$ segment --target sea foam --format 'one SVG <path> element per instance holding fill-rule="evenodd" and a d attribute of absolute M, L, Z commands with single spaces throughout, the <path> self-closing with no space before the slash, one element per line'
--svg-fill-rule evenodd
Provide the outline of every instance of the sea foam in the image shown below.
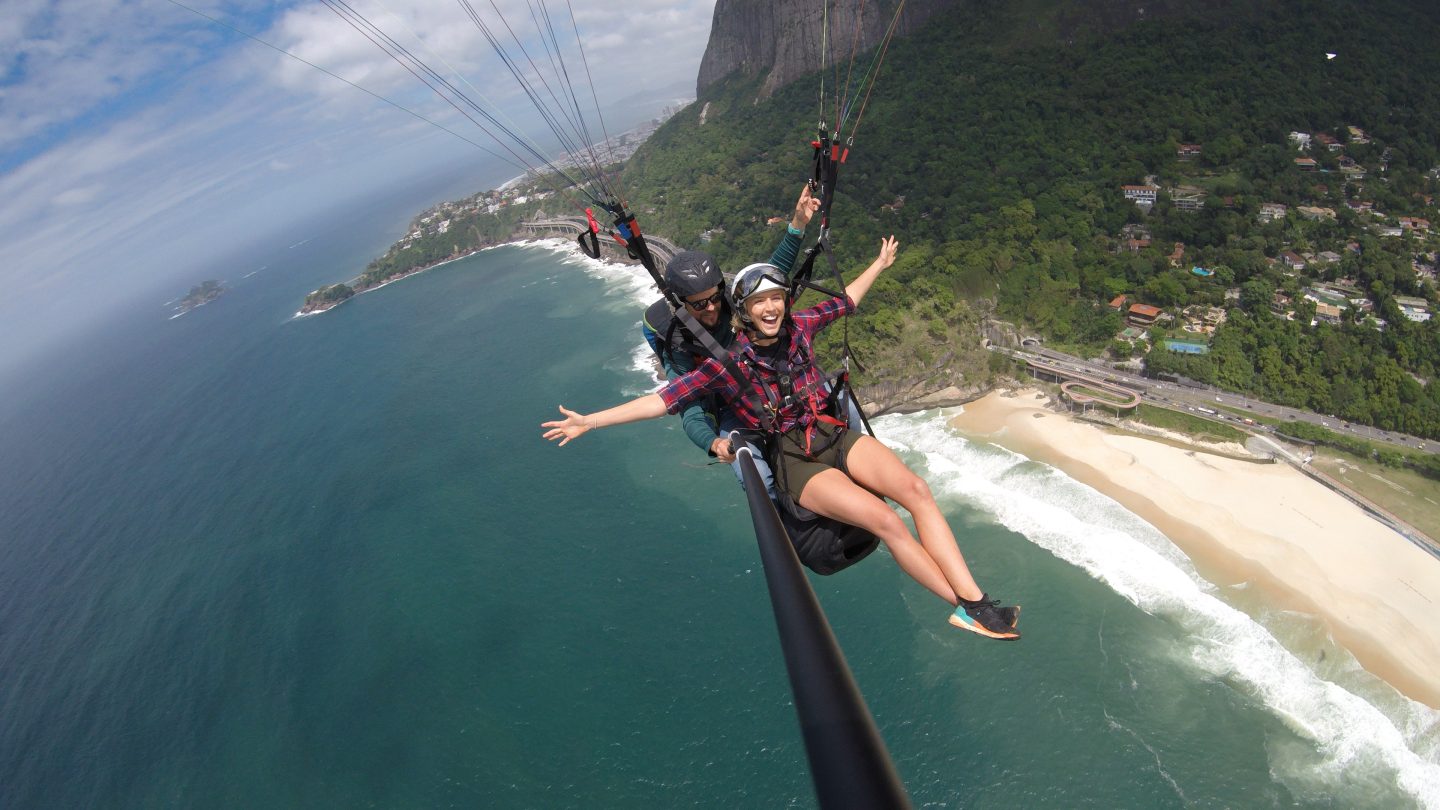
<path fill-rule="evenodd" d="M 626 310 L 633 310 L 638 315 L 651 303 L 659 298 L 659 293 L 647 271 L 642 266 L 589 257 L 578 250 L 573 241 L 559 238 L 519 241 L 511 244 L 530 249 L 542 250 L 556 255 L 563 265 L 581 269 L 587 274 L 606 283 L 605 299 L 610 306 Z M 625 369 L 635 373 L 634 384 L 627 382 L 620 394 L 626 397 L 635 397 L 658 390 L 662 386 L 656 376 L 655 355 L 649 345 L 642 340 L 633 345 L 624 364 Z M 635 335 L 640 333 L 641 321 L 638 317 L 635 322 Z"/>
<path fill-rule="evenodd" d="M 581 252 L 572 240 L 556 238 L 515 241 L 514 246 L 545 251 L 556 255 L 562 264 L 582 269 L 586 273 L 607 283 L 606 298 L 627 305 L 647 305 L 658 298 L 659 294 L 647 271 L 639 264 L 627 264 L 605 259 L 594 259 Z"/>
<path fill-rule="evenodd" d="M 1435 736 L 1440 726 L 1440 712 L 1403 698 L 1388 702 L 1384 709 L 1323 678 L 1286 649 L 1265 626 L 1221 600 L 1215 587 L 1201 578 L 1185 556 L 1155 528 L 1105 496 L 1054 469 L 997 447 L 971 443 L 947 427 L 943 412 L 932 411 L 876 420 L 877 434 L 901 454 L 924 457 L 922 471 L 939 500 L 961 500 L 1039 546 L 1089 573 L 1145 612 L 1171 620 L 1183 630 L 1189 644 L 1188 659 L 1201 673 L 1227 682 L 1256 701 L 1315 746 L 1314 756 L 1294 757 L 1272 752 L 1272 771 L 1298 792 L 1320 796 L 1359 784 L 1377 784 L 1376 774 L 1393 774 L 1393 784 L 1423 807 L 1440 809 L 1440 765 L 1435 760 Z"/>

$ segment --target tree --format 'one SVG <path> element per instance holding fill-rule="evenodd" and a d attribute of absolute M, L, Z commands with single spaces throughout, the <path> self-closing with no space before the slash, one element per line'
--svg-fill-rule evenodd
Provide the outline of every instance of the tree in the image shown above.
<path fill-rule="evenodd" d="M 1257 278 L 1244 282 L 1240 287 L 1239 306 L 1249 313 L 1256 314 L 1268 311 L 1274 297 L 1272 284 L 1263 278 Z"/>

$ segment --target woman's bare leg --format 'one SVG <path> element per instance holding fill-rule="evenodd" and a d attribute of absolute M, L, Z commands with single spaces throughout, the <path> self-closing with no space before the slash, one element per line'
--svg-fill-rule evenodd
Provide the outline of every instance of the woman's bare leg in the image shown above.
<path fill-rule="evenodd" d="M 884 542 L 904 572 L 951 605 L 958 604 L 955 592 L 945 574 L 925 548 L 913 538 L 908 528 L 890 506 L 857 484 L 839 470 L 827 469 L 814 476 L 806 485 L 799 500 L 800 505 L 818 514 L 866 529 Z"/>
<path fill-rule="evenodd" d="M 911 513 L 924 550 L 941 571 L 953 592 L 967 600 L 980 600 L 984 594 L 975 581 L 959 549 L 953 533 L 925 481 L 908 468 L 889 448 L 870 436 L 862 436 L 847 455 L 846 464 L 850 475 L 861 487 L 894 500 Z"/>

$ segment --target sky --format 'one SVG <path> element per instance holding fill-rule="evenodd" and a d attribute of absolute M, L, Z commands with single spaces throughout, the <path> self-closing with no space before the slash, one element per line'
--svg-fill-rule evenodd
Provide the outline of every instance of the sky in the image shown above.
<path fill-rule="evenodd" d="M 503 149 L 319 0 L 6 0 L 0 19 L 0 310 L 0 375 L 119 308 L 149 302 L 164 288 L 177 297 L 204 277 L 194 275 L 211 258 L 348 199 L 452 165 L 499 162 L 476 148 L 330 75 L 231 30 L 238 29 L 437 122 L 502 155 Z M 631 0 L 624 4 L 570 0 L 601 106 L 631 95 L 688 80 L 690 95 L 708 37 L 715 0 Z M 349 0 L 349 5 L 442 74 L 464 76 L 467 96 L 511 114 L 528 135 L 543 132 L 521 112 L 531 107 L 459 0 Z M 469 0 L 470 8 L 502 33 L 496 7 L 522 39 L 537 29 L 524 0 Z M 549 2 L 544 6 L 562 28 L 562 51 L 572 60 L 578 55 L 566 5 Z"/>

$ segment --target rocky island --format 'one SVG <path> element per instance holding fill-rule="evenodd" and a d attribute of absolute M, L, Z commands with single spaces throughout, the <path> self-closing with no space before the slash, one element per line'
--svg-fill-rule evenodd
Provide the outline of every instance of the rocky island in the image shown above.
<path fill-rule="evenodd" d="M 198 285 L 192 287 L 188 293 L 175 304 L 176 313 L 173 317 L 177 317 L 212 301 L 229 291 L 219 280 L 207 280 Z"/>

